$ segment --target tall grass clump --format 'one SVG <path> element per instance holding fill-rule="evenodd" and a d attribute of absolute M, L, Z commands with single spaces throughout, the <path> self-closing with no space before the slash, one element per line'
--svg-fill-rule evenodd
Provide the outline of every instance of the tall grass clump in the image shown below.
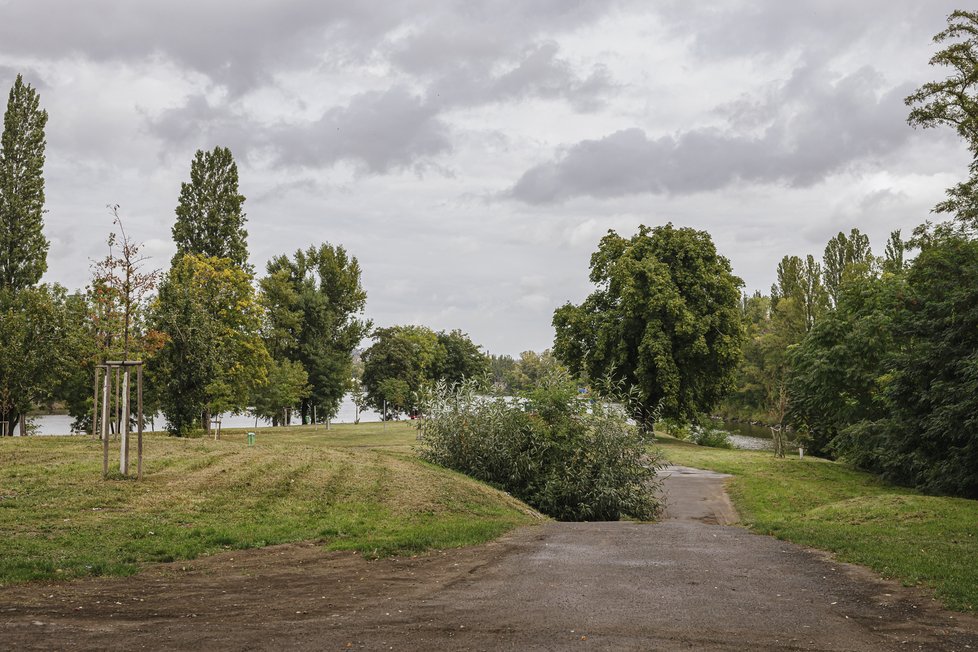
<path fill-rule="evenodd" d="M 649 452 L 649 442 L 639 428 L 629 423 L 627 411 L 621 404 L 579 394 L 577 386 L 565 373 L 554 373 L 543 380 L 540 385 L 521 399 L 491 398 L 479 393 L 477 384 L 466 382 L 454 387 L 436 385 L 423 402 L 425 418 L 419 424 L 419 454 L 423 459 L 461 472 L 506 491 L 548 515 L 566 521 L 616 520 L 625 517 L 647 520 L 654 518 L 660 507 L 656 491 L 657 460 Z"/>

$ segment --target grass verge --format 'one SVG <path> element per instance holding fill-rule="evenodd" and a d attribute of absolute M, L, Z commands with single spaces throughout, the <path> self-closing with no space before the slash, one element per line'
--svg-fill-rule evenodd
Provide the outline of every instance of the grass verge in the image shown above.
<path fill-rule="evenodd" d="M 948 607 L 962 611 L 977 611 L 978 603 L 978 501 L 926 495 L 884 483 L 875 477 L 835 462 L 810 457 L 775 459 L 771 453 L 705 448 L 663 436 L 658 441 L 665 458 L 673 463 L 733 474 L 728 488 L 744 525 L 756 532 L 835 553 L 840 559 L 872 568 L 883 576 L 900 580 L 907 585 L 929 586 Z"/>
<path fill-rule="evenodd" d="M 39 579 L 65 579 L 91 575 L 124 575 L 136 572 L 143 563 L 189 559 L 228 549 L 239 549 L 306 540 L 322 541 L 328 549 L 355 550 L 378 556 L 482 543 L 537 517 L 529 508 L 507 495 L 465 477 L 421 462 L 410 452 L 416 433 L 407 423 L 348 425 L 259 430 L 257 446 L 247 447 L 244 431 L 225 432 L 221 441 L 173 438 L 153 433 L 145 438 L 144 479 L 141 483 L 116 474 L 106 482 L 101 479 L 101 443 L 86 437 L 0 438 L 0 584 Z M 118 443 L 112 442 L 114 469 L 118 466 Z"/>

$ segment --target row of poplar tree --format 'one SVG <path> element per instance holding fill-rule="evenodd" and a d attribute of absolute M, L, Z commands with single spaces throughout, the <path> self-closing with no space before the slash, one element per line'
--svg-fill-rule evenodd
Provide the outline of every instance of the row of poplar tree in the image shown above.
<path fill-rule="evenodd" d="M 0 153 L 0 419 L 5 434 L 28 433 L 28 412 L 42 405 L 61 401 L 75 420 L 74 429 L 91 430 L 94 368 L 108 360 L 143 360 L 146 364 L 145 409 L 148 417 L 162 411 L 172 434 L 210 428 L 212 415 L 246 410 L 277 424 L 290 421 L 295 410 L 303 423 L 334 417 L 345 394 L 352 390 L 359 406 L 390 407 L 392 412 L 411 410 L 423 382 L 485 373 L 489 363 L 480 349 L 461 331 L 439 332 L 415 325 L 375 330 L 375 344 L 362 353 L 362 384 L 354 378 L 353 353 L 373 327 L 363 314 L 366 300 L 358 261 L 341 246 L 323 244 L 273 258 L 258 283 L 248 260 L 246 221 L 236 163 L 227 147 L 197 152 L 191 164 L 189 181 L 181 184 L 172 234 L 177 251 L 165 273 L 152 269 L 140 243 L 127 234 L 117 206 L 109 206 L 115 218 L 105 258 L 94 263 L 87 290 L 71 293 L 57 284 L 42 284 L 49 244 L 43 233 L 46 110 L 41 110 L 37 92 L 18 75 L 8 97 Z"/>

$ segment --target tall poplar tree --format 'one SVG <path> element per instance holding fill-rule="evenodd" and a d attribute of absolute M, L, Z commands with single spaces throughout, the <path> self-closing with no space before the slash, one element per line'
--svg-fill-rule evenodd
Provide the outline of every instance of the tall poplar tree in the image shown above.
<path fill-rule="evenodd" d="M 245 198 L 238 190 L 238 171 L 230 149 L 216 146 L 212 152 L 197 151 L 191 164 L 190 181 L 182 183 L 172 233 L 177 250 L 152 310 L 154 327 L 166 336 L 166 342 L 150 368 L 151 380 L 155 380 L 162 408 L 173 434 L 185 434 L 193 430 L 197 418 L 209 431 L 211 415 L 243 410 L 253 395 L 255 387 L 264 383 L 270 358 L 259 334 L 262 312 L 251 283 L 252 271 L 248 261 L 244 212 L 242 208 Z"/>
<path fill-rule="evenodd" d="M 0 290 L 18 291 L 36 285 L 46 270 L 46 258 L 49 244 L 42 231 L 45 195 L 43 174 L 47 112 L 40 109 L 38 93 L 18 75 L 9 93 L 0 148 Z"/>
<path fill-rule="evenodd" d="M 870 273 L 875 262 L 868 237 L 860 232 L 858 228 L 853 228 L 848 235 L 841 231 L 828 242 L 824 250 L 823 261 L 824 285 L 834 307 L 838 302 L 843 283 L 856 278 L 866 278 Z"/>
<path fill-rule="evenodd" d="M 212 152 L 197 151 L 191 164 L 190 181 L 182 183 L 176 212 L 177 218 L 171 231 L 177 248 L 175 260 L 188 252 L 203 257 L 228 258 L 236 267 L 251 272 L 248 265 L 247 232 L 244 227 L 246 216 L 242 209 L 245 197 L 239 193 L 237 167 L 230 149 L 216 146 Z"/>
<path fill-rule="evenodd" d="M 816 322 L 828 308 L 829 296 L 822 282 L 821 267 L 811 254 L 804 260 L 797 256 L 784 256 L 777 267 L 777 281 L 771 288 L 771 308 L 775 309 L 781 299 L 792 298 L 804 310 L 806 331 L 810 331 Z"/>

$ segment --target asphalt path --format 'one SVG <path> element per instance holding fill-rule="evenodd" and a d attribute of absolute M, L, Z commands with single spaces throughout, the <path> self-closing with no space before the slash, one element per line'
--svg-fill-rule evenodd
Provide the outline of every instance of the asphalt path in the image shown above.
<path fill-rule="evenodd" d="M 664 493 L 668 504 L 663 522 L 652 524 L 618 522 L 545 525 L 510 537 L 508 555 L 411 608 L 399 623 L 383 624 L 364 642 L 375 643 L 410 640 L 413 649 L 526 650 L 602 649 L 609 650 L 978 650 L 976 620 L 943 611 L 929 598 L 882 581 L 863 569 L 834 562 L 828 556 L 731 526 L 738 518 L 726 494 L 725 475 L 677 466 L 665 469 Z M 390 635 L 397 631 L 412 632 L 410 639 Z"/>

